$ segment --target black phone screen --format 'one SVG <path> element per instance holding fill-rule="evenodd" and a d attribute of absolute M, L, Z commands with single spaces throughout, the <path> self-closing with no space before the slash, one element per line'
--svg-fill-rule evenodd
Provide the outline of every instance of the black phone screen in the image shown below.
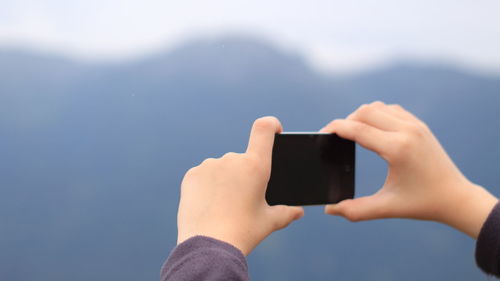
<path fill-rule="evenodd" d="M 355 164 L 355 142 L 341 138 L 334 134 L 308 133 L 282 133 L 276 134 L 273 149 L 271 174 L 266 193 L 266 199 L 269 205 L 318 205 L 336 203 L 348 198 L 353 198 L 354 194 Z"/>

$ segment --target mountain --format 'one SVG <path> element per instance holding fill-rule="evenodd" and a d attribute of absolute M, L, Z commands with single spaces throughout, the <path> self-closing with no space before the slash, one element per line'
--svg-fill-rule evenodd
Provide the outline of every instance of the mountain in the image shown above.
<path fill-rule="evenodd" d="M 286 131 L 315 131 L 332 119 L 344 116 L 361 104 L 377 100 L 399 103 L 411 110 L 428 123 L 458 165 L 469 178 L 499 195 L 497 164 L 500 154 L 497 141 L 500 136 L 500 126 L 496 119 L 500 101 L 500 78 L 480 76 L 445 65 L 427 65 L 405 62 L 346 77 L 325 76 L 312 69 L 299 54 L 288 53 L 259 38 L 225 37 L 211 40 L 201 39 L 188 42 L 172 50 L 135 61 L 117 63 L 85 64 L 62 57 L 20 50 L 0 50 L 0 247 L 0 280 L 157 280 L 161 264 L 176 242 L 176 215 L 179 185 L 185 171 L 208 157 L 217 157 L 229 151 L 241 151 L 245 149 L 250 127 L 255 118 L 265 115 L 279 116 Z M 305 218 L 286 229 L 273 234 L 249 256 L 250 275 L 255 280 L 472 280 L 485 277 L 476 267 L 473 256 L 474 241 L 452 229 L 435 223 L 400 220 L 391 220 L 355 223 L 324 215 L 321 207 L 307 207 Z M 368 151 L 358 148 L 356 186 L 358 196 L 373 193 L 383 183 L 386 167 L 384 162 Z"/>

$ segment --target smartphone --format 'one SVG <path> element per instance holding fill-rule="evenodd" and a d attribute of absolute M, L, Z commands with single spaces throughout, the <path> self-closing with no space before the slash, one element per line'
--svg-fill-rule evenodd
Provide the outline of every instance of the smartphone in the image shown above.
<path fill-rule="evenodd" d="M 276 134 L 273 147 L 271 175 L 266 192 L 266 199 L 269 205 L 276 205 L 280 204 L 297 206 L 308 205 L 320 205 L 336 203 L 354 196 L 355 165 L 355 142 L 338 137 L 336 134 L 322 133 L 294 132 L 285 132 Z"/>

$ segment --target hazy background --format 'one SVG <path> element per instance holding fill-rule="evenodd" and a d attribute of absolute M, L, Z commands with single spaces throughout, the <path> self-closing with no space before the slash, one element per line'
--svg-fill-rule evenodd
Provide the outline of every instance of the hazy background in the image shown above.
<path fill-rule="evenodd" d="M 347 115 L 359 105 L 376 100 L 402 104 L 427 122 L 461 169 L 471 180 L 487 187 L 498 197 L 499 122 L 500 82 L 500 5 L 498 1 L 226 1 L 116 1 L 112 0 L 68 1 L 2 0 L 0 12 L 0 280 L 158 280 L 160 266 L 175 245 L 178 190 L 184 172 L 207 157 L 218 157 L 228 151 L 244 151 L 252 121 L 263 115 L 276 115 L 288 131 L 315 131 L 333 119 Z M 437 223 L 397 220 L 354 223 L 324 215 L 321 207 L 308 207 L 304 218 L 287 229 L 273 234 L 248 257 L 252 280 L 483 280 L 487 278 L 475 267 L 473 239 Z M 384 181 L 386 164 L 368 151 L 358 148 L 357 167 L 357 197 L 376 191 Z"/>

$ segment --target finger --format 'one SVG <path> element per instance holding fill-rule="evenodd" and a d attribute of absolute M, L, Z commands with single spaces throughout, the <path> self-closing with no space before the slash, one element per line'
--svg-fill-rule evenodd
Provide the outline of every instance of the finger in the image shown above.
<path fill-rule="evenodd" d="M 359 121 L 384 131 L 397 131 L 405 125 L 402 120 L 394 115 L 387 112 L 387 106 L 380 102 L 376 102 L 369 105 L 364 105 L 360 106 L 357 110 L 350 115 L 347 119 Z"/>
<path fill-rule="evenodd" d="M 386 218 L 391 217 L 391 213 L 387 211 L 389 205 L 385 197 L 375 194 L 375 195 L 345 200 L 341 201 L 340 203 L 328 205 L 325 206 L 325 213 L 327 214 L 345 217 L 347 219 L 353 222 L 377 219 Z"/>
<path fill-rule="evenodd" d="M 407 120 L 404 118 L 397 112 L 392 108 L 394 104 L 387 104 L 380 102 L 377 101 L 377 102 L 372 103 L 373 106 L 378 109 L 394 117 L 404 120 Z"/>
<path fill-rule="evenodd" d="M 401 118 L 407 121 L 420 121 L 417 117 L 408 111 L 403 108 L 403 107 L 397 104 L 390 104 L 392 105 L 388 105 L 388 107 L 393 113 L 397 115 Z"/>
<path fill-rule="evenodd" d="M 272 150 L 274 142 L 275 134 L 281 132 L 282 130 L 281 124 L 277 118 L 268 116 L 270 117 L 263 117 L 256 120 L 253 125 L 251 132 L 247 149 L 247 153 L 256 155 L 263 158 L 271 158 L 272 154 Z"/>
<path fill-rule="evenodd" d="M 303 217 L 304 215 L 304 210 L 302 207 L 294 206 L 279 205 L 275 205 L 270 207 L 273 219 L 273 226 L 274 230 L 278 230 L 287 227 L 290 223 Z"/>
<path fill-rule="evenodd" d="M 341 137 L 347 139 L 354 141 L 362 146 L 383 156 L 390 148 L 391 132 L 386 132 L 366 124 L 355 120 L 338 119 L 333 121 L 323 129 L 322 132 L 329 133 L 335 133 Z"/>
<path fill-rule="evenodd" d="M 369 104 L 366 104 L 365 106 L 369 106 L 380 110 L 385 111 L 387 107 L 387 106 L 384 102 L 380 101 L 375 101 Z M 359 107 L 362 107 L 363 105 L 361 106 Z"/>
<path fill-rule="evenodd" d="M 386 107 L 388 106 L 384 103 L 380 101 L 376 101 L 369 104 L 364 104 L 358 107 L 355 111 L 348 115 L 346 119 L 350 119 L 354 114 L 357 111 L 361 108 L 365 106 L 369 106 L 382 110 L 384 110 L 385 106 Z"/>

